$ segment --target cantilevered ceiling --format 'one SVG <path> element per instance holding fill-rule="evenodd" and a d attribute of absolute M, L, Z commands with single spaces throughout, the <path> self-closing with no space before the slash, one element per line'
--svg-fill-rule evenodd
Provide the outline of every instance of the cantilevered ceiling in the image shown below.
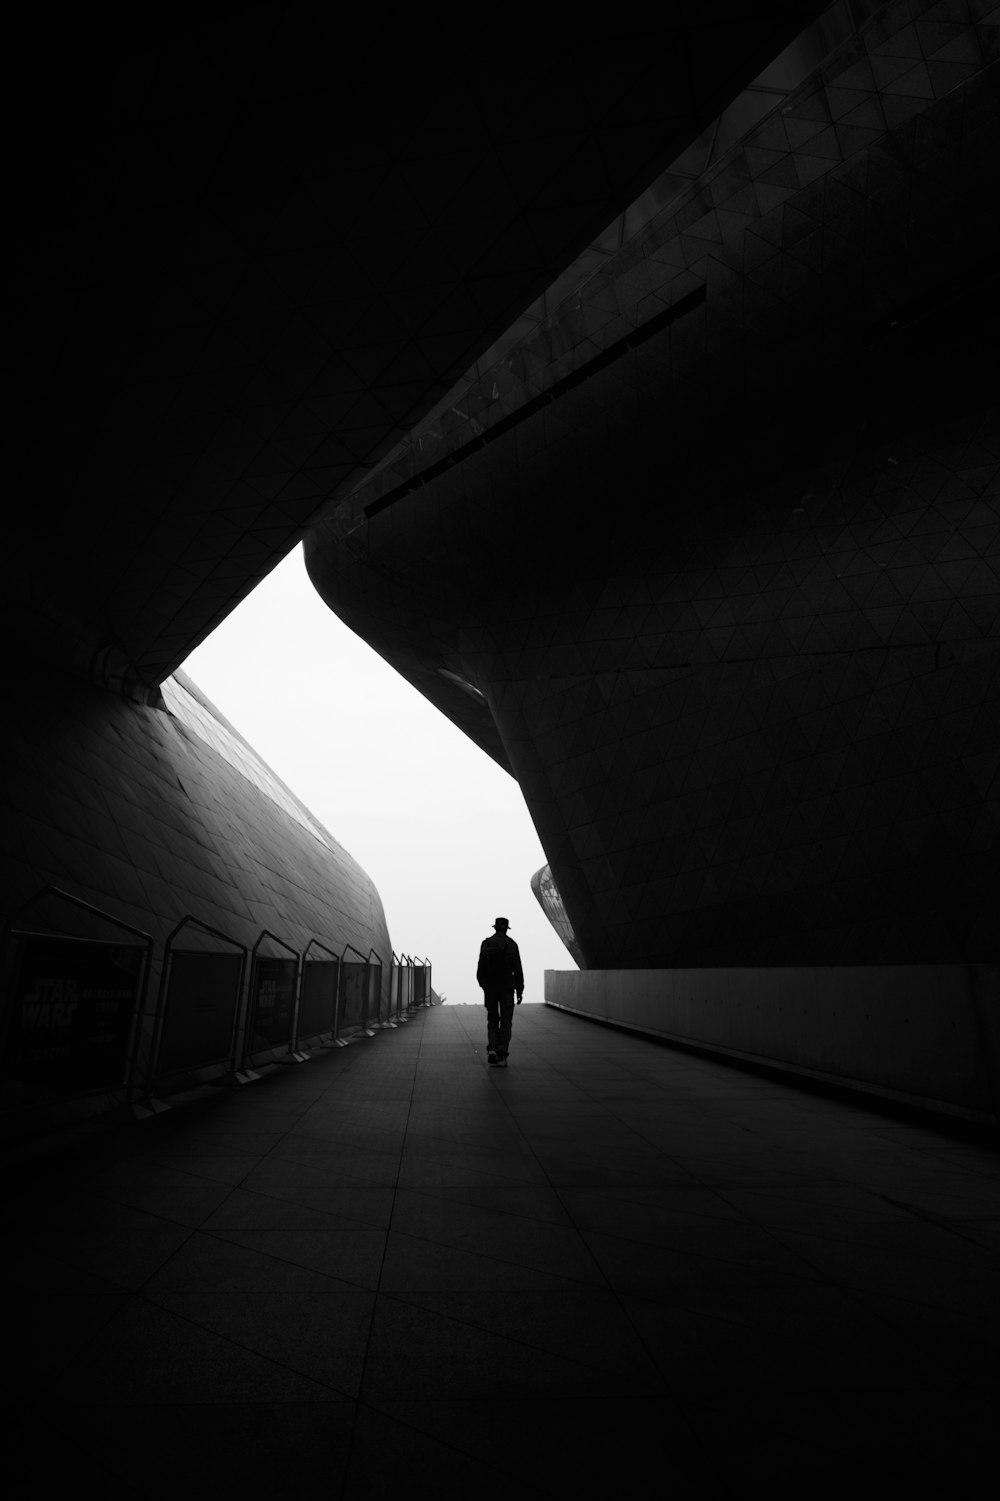
<path fill-rule="evenodd" d="M 616 38 L 599 28 L 497 38 L 442 17 L 409 30 L 318 19 L 313 9 L 260 4 L 186 27 L 162 16 L 114 30 L 88 20 L 51 33 L 22 28 L 15 45 L 26 87 L 18 154 L 17 409 L 19 545 L 8 548 L 3 590 L 22 651 L 147 686 L 161 681 L 297 541 L 316 516 L 339 501 L 552 281 L 719 113 L 821 6 L 746 0 Z"/>

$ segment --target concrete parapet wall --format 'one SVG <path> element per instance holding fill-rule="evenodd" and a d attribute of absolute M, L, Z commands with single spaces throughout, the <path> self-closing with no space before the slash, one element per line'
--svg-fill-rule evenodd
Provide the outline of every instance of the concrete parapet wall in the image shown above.
<path fill-rule="evenodd" d="M 549 1005 L 641 1033 L 986 1122 L 1000 1120 L 1000 965 L 930 965 L 926 966 L 871 966 L 545 971 L 545 1001 Z"/>

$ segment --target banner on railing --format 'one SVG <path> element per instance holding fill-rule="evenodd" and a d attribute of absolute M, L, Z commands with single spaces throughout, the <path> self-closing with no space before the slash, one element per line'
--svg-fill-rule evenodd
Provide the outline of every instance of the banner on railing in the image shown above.
<path fill-rule="evenodd" d="M 14 935 L 17 946 L 12 997 L 4 1040 L 3 1068 L 6 1078 L 40 1085 L 46 1093 L 64 1095 L 124 1084 L 133 1022 L 143 977 L 145 949 L 137 946 L 45 935 Z"/>

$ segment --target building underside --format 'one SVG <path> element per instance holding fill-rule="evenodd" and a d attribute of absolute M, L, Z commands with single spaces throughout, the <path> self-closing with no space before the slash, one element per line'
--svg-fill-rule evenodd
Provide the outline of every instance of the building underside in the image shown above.
<path fill-rule="evenodd" d="M 16 524 L 9 521 L 2 590 L 8 642 L 1 877 L 7 938 L 25 927 L 92 942 L 134 932 L 151 946 L 151 1009 L 172 937 L 184 924 L 217 931 L 246 954 L 321 951 L 389 958 L 382 903 L 366 874 L 278 781 L 179 670 L 191 651 L 324 516 L 352 535 L 370 503 L 367 485 L 384 485 L 401 445 L 444 420 L 500 344 L 541 329 L 567 289 L 608 259 L 671 189 L 664 165 L 723 148 L 746 111 L 766 111 L 784 85 L 759 80 L 825 7 L 782 1 L 720 4 L 709 17 L 651 27 L 617 44 L 605 37 L 450 35 L 447 48 L 422 20 L 392 27 L 276 5 L 229 9 L 196 22 L 62 18 L 57 32 L 24 15 L 10 35 L 30 100 L 14 157 L 14 196 L 19 253 L 9 347 L 13 351 Z M 10 1043 L 28 1013 L 7 995 L 3 1094 L 47 1094 L 41 1065 L 18 1078 Z M 828 13 L 850 32 L 871 7 L 840 2 Z M 717 123 L 736 100 L 741 106 L 721 136 Z M 506 759 L 491 719 L 488 745 Z"/>
<path fill-rule="evenodd" d="M 309 574 L 331 607 L 519 781 L 550 863 L 535 889 L 586 968 L 610 969 L 698 966 L 955 964 L 997 960 L 998 614 L 997 232 L 1000 128 L 994 26 L 978 7 L 890 5 L 832 44 L 809 74 L 745 118 L 745 129 L 688 181 L 667 171 L 660 201 L 562 301 L 476 366 L 450 403 L 352 493 L 353 514 L 328 515 L 306 540 Z"/>

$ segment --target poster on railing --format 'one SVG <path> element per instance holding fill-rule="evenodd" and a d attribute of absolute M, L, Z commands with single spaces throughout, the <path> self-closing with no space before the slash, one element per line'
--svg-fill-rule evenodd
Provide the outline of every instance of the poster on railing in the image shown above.
<path fill-rule="evenodd" d="M 242 954 L 177 951 L 171 955 L 162 1034 L 156 1065 L 157 1078 L 179 1071 L 227 1061 L 232 1056 L 234 1027 L 242 973 Z"/>
<path fill-rule="evenodd" d="M 254 967 L 254 991 L 251 1010 L 252 1028 L 250 1051 L 255 1052 L 290 1041 L 297 965 L 295 959 L 275 958 L 257 958 Z"/>
<path fill-rule="evenodd" d="M 3 1049 L 4 1092 L 9 1094 L 11 1080 L 34 1088 L 31 1092 L 39 1096 L 65 1096 L 103 1087 L 118 1087 L 125 1082 L 130 1036 L 141 987 L 145 949 L 141 947 L 44 936 L 18 936 L 12 1001 L 7 1009 Z"/>

